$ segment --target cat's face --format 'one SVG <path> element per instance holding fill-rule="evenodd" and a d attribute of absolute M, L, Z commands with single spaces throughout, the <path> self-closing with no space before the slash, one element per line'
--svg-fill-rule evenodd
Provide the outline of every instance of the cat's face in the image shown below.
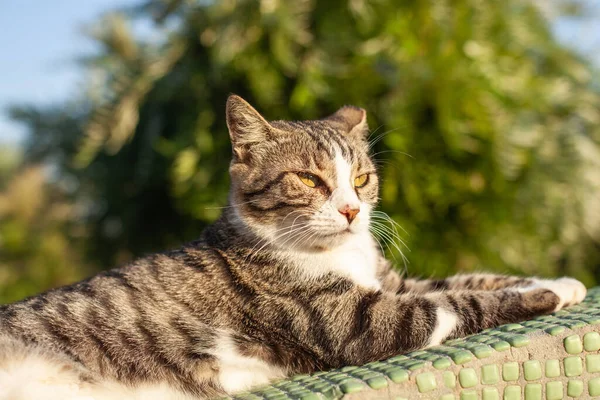
<path fill-rule="evenodd" d="M 311 251 L 330 249 L 344 243 L 352 235 L 368 233 L 371 210 L 377 201 L 378 191 L 378 179 L 374 165 L 368 154 L 366 115 L 364 110 L 353 107 L 345 107 L 324 120 L 294 122 L 280 121 L 267 122 L 244 100 L 236 96 L 230 96 L 227 106 L 227 120 L 233 145 L 234 156 L 230 170 L 232 180 L 231 201 L 238 217 L 253 231 L 267 242 L 283 247 Z"/>

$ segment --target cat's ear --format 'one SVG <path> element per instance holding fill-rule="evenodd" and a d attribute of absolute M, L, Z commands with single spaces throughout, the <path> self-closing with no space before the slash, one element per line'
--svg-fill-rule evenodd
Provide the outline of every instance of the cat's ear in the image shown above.
<path fill-rule="evenodd" d="M 340 124 L 346 131 L 349 136 L 353 136 L 359 138 L 365 138 L 368 133 L 367 114 L 365 110 L 361 108 L 353 106 L 344 106 L 333 114 L 326 118 L 326 119 Z"/>
<path fill-rule="evenodd" d="M 261 142 L 267 139 L 273 129 L 269 123 L 262 117 L 258 111 L 253 108 L 250 104 L 240 97 L 236 95 L 230 95 L 227 101 L 226 108 L 226 120 L 232 144 L 234 149 L 239 148 L 247 147 L 252 144 Z"/>

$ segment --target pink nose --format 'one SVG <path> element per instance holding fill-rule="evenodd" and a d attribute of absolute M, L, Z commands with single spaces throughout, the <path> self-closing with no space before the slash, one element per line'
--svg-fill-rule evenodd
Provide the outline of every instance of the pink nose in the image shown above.
<path fill-rule="evenodd" d="M 359 213 L 360 209 L 356 208 L 352 208 L 348 205 L 347 205 L 342 208 L 338 210 L 341 214 L 345 216 L 349 224 L 353 221 L 358 213 Z"/>

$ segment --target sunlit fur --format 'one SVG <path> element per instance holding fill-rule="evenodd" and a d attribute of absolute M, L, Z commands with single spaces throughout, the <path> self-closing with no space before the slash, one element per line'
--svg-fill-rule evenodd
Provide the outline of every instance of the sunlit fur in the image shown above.
<path fill-rule="evenodd" d="M 370 213 L 377 201 L 378 181 L 375 167 L 368 154 L 367 132 L 364 111 L 356 108 L 346 107 L 343 113 L 353 117 L 354 125 L 332 118 L 322 120 L 294 122 L 286 121 L 267 122 L 257 115 L 252 116 L 253 123 L 246 123 L 239 127 L 238 121 L 254 111 L 250 108 L 236 109 L 237 114 L 230 117 L 230 128 L 235 154 L 240 155 L 233 160 L 230 170 L 232 179 L 231 201 L 240 220 L 269 246 L 277 246 L 300 251 L 320 251 L 341 245 L 352 235 L 369 231 Z M 351 224 L 339 210 L 346 206 L 361 210 Z M 319 184 L 313 188 L 304 183 L 298 173 L 309 173 L 318 178 Z M 368 176 L 366 184 L 360 188 L 353 187 L 355 178 L 364 174 Z M 260 137 L 249 144 L 244 138 L 254 134 Z"/>
<path fill-rule="evenodd" d="M 418 280 L 401 277 L 383 255 L 374 235 L 395 247 L 399 228 L 385 213 L 373 210 L 377 200 L 378 178 L 368 153 L 366 111 L 347 105 L 323 120 L 291 122 L 281 121 L 267 122 L 253 107 L 235 95 L 227 101 L 227 121 L 233 149 L 230 203 L 219 218 L 195 241 L 173 250 L 144 257 L 124 267 L 105 271 L 86 280 L 8 305 L 0 305 L 0 400 L 58 400 L 151 399 L 180 400 L 221 397 L 294 375 L 375 361 L 419 349 L 505 323 L 518 322 L 582 301 L 586 288 L 574 279 L 548 280 L 477 274 L 434 280 Z M 368 173 L 365 186 L 354 187 L 355 177 Z"/>

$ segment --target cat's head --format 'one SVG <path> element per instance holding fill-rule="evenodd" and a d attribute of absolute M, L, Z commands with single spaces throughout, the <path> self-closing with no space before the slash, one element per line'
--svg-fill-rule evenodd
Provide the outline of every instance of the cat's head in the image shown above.
<path fill-rule="evenodd" d="M 233 149 L 233 157 L 230 169 L 232 184 L 230 200 L 239 219 L 256 234 L 266 241 L 282 247 L 310 251 L 317 251 L 341 245 L 353 235 L 368 233 L 371 211 L 378 199 L 378 179 L 375 167 L 368 153 L 366 112 L 361 108 L 346 106 L 325 119 L 306 121 L 267 121 L 249 104 L 240 97 L 233 95 L 227 100 L 227 121 Z"/>

